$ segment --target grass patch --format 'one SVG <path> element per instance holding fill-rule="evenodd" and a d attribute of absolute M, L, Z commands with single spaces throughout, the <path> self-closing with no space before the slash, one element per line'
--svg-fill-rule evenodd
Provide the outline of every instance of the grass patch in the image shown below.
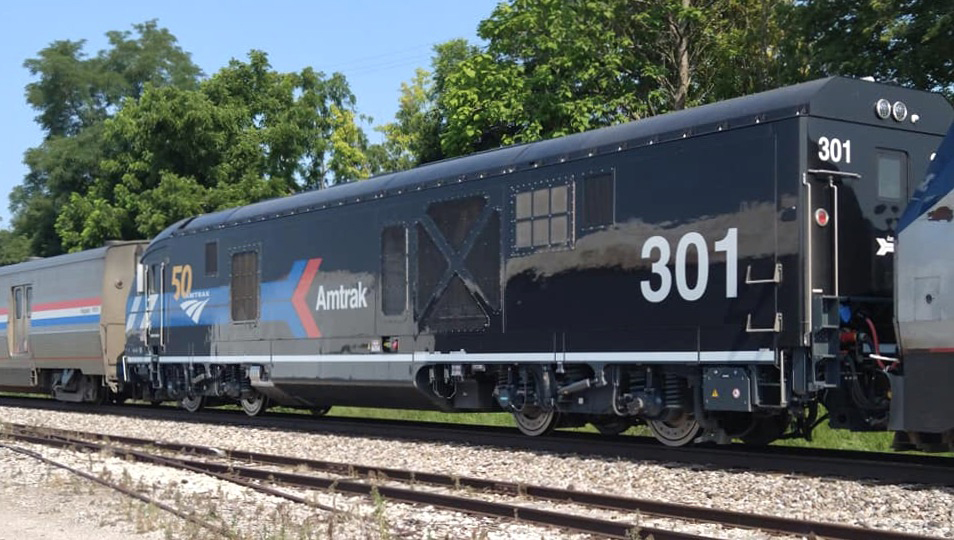
<path fill-rule="evenodd" d="M 516 427 L 512 417 L 509 413 L 447 413 L 436 411 L 407 410 L 349 407 L 333 407 L 328 416 L 367 418 L 455 424 L 500 426 L 507 427 Z M 831 429 L 826 422 L 815 428 L 812 441 L 801 439 L 792 439 L 780 440 L 773 444 L 783 446 L 804 447 L 881 452 L 892 452 L 891 445 L 894 434 L 885 432 L 855 432 Z M 625 431 L 626 435 L 652 436 L 649 430 L 644 424 Z M 570 428 L 574 431 L 597 432 L 591 425 L 580 428 Z"/>
<path fill-rule="evenodd" d="M 879 452 L 892 452 L 893 433 L 887 432 L 856 432 L 840 429 L 832 429 L 826 421 L 814 429 L 811 442 L 804 439 L 789 439 L 778 441 L 774 444 L 779 446 L 802 447 Z"/>
<path fill-rule="evenodd" d="M 327 416 L 362 418 L 367 418 L 409 421 L 492 426 L 515 427 L 516 425 L 511 414 L 507 413 L 473 413 L 469 412 L 453 413 L 446 413 L 438 411 L 387 409 L 336 406 L 331 409 Z"/>

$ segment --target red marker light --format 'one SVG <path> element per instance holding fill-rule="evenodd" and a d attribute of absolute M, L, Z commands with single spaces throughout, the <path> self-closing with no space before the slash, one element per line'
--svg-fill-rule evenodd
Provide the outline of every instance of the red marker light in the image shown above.
<path fill-rule="evenodd" d="M 824 227 L 829 223 L 829 214 L 824 208 L 820 208 L 815 211 L 815 221 L 819 226 Z"/>

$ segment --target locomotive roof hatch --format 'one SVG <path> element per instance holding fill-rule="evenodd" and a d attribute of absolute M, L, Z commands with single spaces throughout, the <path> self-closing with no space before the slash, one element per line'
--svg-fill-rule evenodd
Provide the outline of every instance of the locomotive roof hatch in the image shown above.
<path fill-rule="evenodd" d="M 943 96 L 894 86 L 841 77 L 830 77 L 773 90 L 553 139 L 510 146 L 426 164 L 410 170 L 383 174 L 367 180 L 265 201 L 182 220 L 161 232 L 153 241 L 170 237 L 360 202 L 442 185 L 485 178 L 600 154 L 703 135 L 801 116 L 820 117 L 901 129 L 908 129 L 943 134 L 954 117 L 954 112 Z M 904 122 L 882 117 L 878 108 L 887 97 L 891 103 L 901 101 L 911 113 Z"/>

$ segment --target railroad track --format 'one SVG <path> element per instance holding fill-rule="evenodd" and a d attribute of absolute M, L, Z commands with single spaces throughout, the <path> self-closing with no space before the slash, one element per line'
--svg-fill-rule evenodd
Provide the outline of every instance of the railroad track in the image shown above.
<path fill-rule="evenodd" d="M 911 454 L 832 450 L 775 446 L 758 448 L 739 445 L 673 448 L 663 446 L 650 437 L 622 436 L 607 436 L 576 432 L 560 431 L 545 437 L 528 438 L 514 429 L 498 427 L 335 417 L 315 417 L 303 414 L 278 413 L 253 418 L 234 410 L 208 409 L 192 415 L 171 407 L 153 407 L 146 405 L 100 406 L 64 403 L 46 399 L 1 396 L 0 406 L 126 416 L 193 423 L 268 428 L 310 433 L 328 433 L 400 440 L 453 443 L 641 461 L 672 462 L 722 468 L 878 481 L 885 483 L 954 486 L 954 458 Z"/>
<path fill-rule="evenodd" d="M 211 522 L 200 518 L 192 513 L 186 512 L 148 496 L 114 482 L 101 478 L 89 473 L 48 458 L 37 452 L 11 444 L 0 442 L 0 447 L 31 458 L 53 467 L 62 469 L 74 475 L 116 491 L 126 496 L 156 507 L 218 535 L 223 538 L 234 539 L 234 534 L 230 531 Z"/>
<path fill-rule="evenodd" d="M 603 519 L 512 504 L 488 501 L 473 497 L 473 492 L 564 504 L 619 513 L 625 517 L 633 514 L 737 528 L 754 529 L 775 534 L 850 540 L 923 540 L 930 537 L 846 525 L 747 513 L 612 495 L 402 469 L 374 467 L 180 443 L 3 423 L 3 433 L 14 440 L 65 448 L 77 448 L 97 452 L 108 451 L 137 461 L 173 467 L 205 474 L 327 511 L 334 509 L 254 481 L 299 488 L 328 490 L 371 497 L 374 492 L 396 502 L 429 505 L 450 510 L 524 522 L 613 538 L 698 539 L 702 537 L 651 527 L 642 527 L 627 521 Z M 317 476 L 297 473 L 303 468 L 330 476 Z M 456 494 L 422 490 L 422 486 L 452 491 Z M 462 490 L 471 492 L 469 498 L 457 495 Z M 410 484 L 413 489 L 388 484 Z"/>

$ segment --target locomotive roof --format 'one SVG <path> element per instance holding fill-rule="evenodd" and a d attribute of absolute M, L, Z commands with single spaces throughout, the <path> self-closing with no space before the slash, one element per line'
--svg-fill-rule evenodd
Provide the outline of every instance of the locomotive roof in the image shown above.
<path fill-rule="evenodd" d="M 163 231 L 154 239 L 274 218 L 399 194 L 409 191 L 495 176 L 600 154 L 606 154 L 626 149 L 723 131 L 798 116 L 822 117 L 885 126 L 873 113 L 873 105 L 878 98 L 905 101 L 912 113 L 918 113 L 921 119 L 918 126 L 892 122 L 889 127 L 944 134 L 954 114 L 943 96 L 900 87 L 841 77 L 830 77 L 608 127 L 548 140 L 505 147 L 427 164 L 409 170 L 379 175 L 367 180 L 265 201 L 182 220 Z"/>

